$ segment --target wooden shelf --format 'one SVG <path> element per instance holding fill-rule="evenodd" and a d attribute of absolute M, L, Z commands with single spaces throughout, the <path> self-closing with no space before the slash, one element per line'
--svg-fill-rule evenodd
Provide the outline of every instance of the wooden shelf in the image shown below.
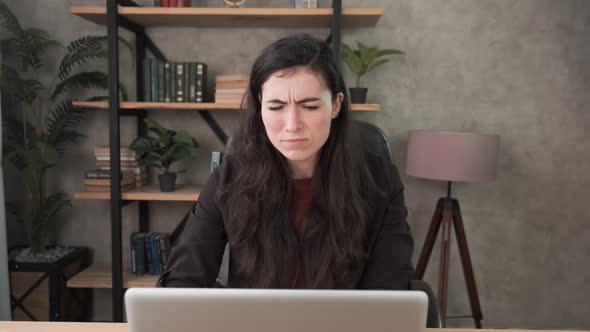
<path fill-rule="evenodd" d="M 92 266 L 87 269 L 82 271 L 67 281 L 67 287 L 72 288 L 112 288 L 112 272 L 110 267 L 106 266 Z M 142 287 L 155 287 L 155 285 L 159 276 L 155 275 L 143 275 L 139 276 L 131 273 L 124 273 L 123 279 L 123 288 Z"/>
<path fill-rule="evenodd" d="M 173 8 L 151 7 L 120 7 L 118 11 L 120 15 L 135 23 L 143 26 L 196 27 L 262 27 L 285 28 L 330 27 L 333 9 L 329 8 L 303 9 L 299 8 L 228 8 L 206 7 Z M 381 8 L 342 8 L 342 28 L 374 27 L 383 13 Z M 92 22 L 102 25 L 106 25 L 107 18 L 106 13 L 106 7 L 78 6 L 69 8 L 71 13 Z"/>
<path fill-rule="evenodd" d="M 194 202 L 198 199 L 201 186 L 195 185 L 177 184 L 175 192 L 160 192 L 158 184 L 150 184 L 143 187 L 124 192 L 121 195 L 123 200 L 163 201 L 190 201 Z M 84 200 L 110 200 L 110 192 L 97 192 L 83 191 L 74 193 L 74 198 Z"/>
<path fill-rule="evenodd" d="M 240 105 L 236 103 L 175 103 L 167 102 L 169 103 L 157 102 L 120 102 L 120 109 L 126 110 L 143 109 L 175 110 L 241 110 Z M 108 102 L 92 102 L 76 101 L 72 103 L 74 107 L 94 109 L 108 109 Z M 376 112 L 380 110 L 380 104 L 352 104 L 352 111 L 363 111 Z"/>

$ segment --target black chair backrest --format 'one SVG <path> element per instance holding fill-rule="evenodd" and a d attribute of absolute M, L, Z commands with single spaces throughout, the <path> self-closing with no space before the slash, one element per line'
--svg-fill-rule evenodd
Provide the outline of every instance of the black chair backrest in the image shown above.
<path fill-rule="evenodd" d="M 352 125 L 353 130 L 356 130 L 359 139 L 362 140 L 363 147 L 368 153 L 388 159 L 389 162 L 393 162 L 391 148 L 387 137 L 381 129 L 374 124 L 358 120 L 353 120 Z"/>
<path fill-rule="evenodd" d="M 445 328 L 444 320 L 442 318 L 441 311 L 436 296 L 431 288 L 427 282 L 423 280 L 414 279 L 410 281 L 410 290 L 422 291 L 426 293 L 428 297 L 427 327 L 428 328 Z"/>

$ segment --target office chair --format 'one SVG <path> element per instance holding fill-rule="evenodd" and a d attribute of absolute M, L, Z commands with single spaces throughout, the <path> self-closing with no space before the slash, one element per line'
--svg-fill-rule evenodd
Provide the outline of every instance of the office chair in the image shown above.
<path fill-rule="evenodd" d="M 444 328 L 445 326 L 442 316 L 438 301 L 435 294 L 429 285 L 426 281 L 417 279 L 410 280 L 410 285 L 409 290 L 422 291 L 427 294 L 428 299 L 427 322 L 427 328 Z"/>

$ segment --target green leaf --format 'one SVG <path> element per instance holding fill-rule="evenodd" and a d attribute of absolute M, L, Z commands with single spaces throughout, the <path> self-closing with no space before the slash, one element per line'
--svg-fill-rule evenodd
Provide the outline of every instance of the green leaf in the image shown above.
<path fill-rule="evenodd" d="M 58 77 L 63 80 L 72 72 L 74 67 L 100 59 L 108 59 L 108 36 L 85 36 L 69 43 L 67 47 L 68 53 L 63 57 L 59 67 L 59 72 Z M 132 52 L 133 49 L 129 43 L 123 38 L 119 37 L 119 41 L 124 45 Z"/>
<path fill-rule="evenodd" d="M 367 70 L 367 72 L 368 72 L 381 65 L 391 60 L 389 59 L 382 59 L 372 64 Z"/>
<path fill-rule="evenodd" d="M 29 151 L 30 157 L 31 162 L 30 167 L 37 169 L 43 169 L 51 167 L 57 162 L 58 156 L 57 150 L 51 145 L 41 141 L 37 141 L 33 149 Z"/>
<path fill-rule="evenodd" d="M 14 36 L 18 36 L 22 33 L 22 29 L 20 24 L 18 20 L 7 5 L 2 1 L 0 1 L 0 27 L 2 27 L 2 30 L 8 32 Z"/>
<path fill-rule="evenodd" d="M 167 134 L 168 130 L 159 124 L 159 123 L 154 120 L 150 118 L 145 118 L 144 121 L 148 127 L 148 130 L 153 132 L 155 133 L 159 136 L 163 136 Z"/>
<path fill-rule="evenodd" d="M 21 211 L 17 205 L 11 202 L 6 201 L 5 204 L 5 209 L 8 214 L 13 215 L 16 219 L 16 221 L 20 223 L 24 223 L 24 219 L 22 215 Z"/>
<path fill-rule="evenodd" d="M 160 144 L 158 140 L 152 137 L 139 137 L 134 140 L 130 146 L 130 149 L 142 155 L 152 152 L 152 153 L 160 149 Z"/>
<path fill-rule="evenodd" d="M 46 124 L 46 139 L 47 143 L 53 145 L 58 153 L 58 156 L 63 156 L 66 144 L 75 143 L 84 136 L 76 130 L 79 124 L 84 119 L 84 114 L 83 110 L 72 107 L 72 100 L 67 99 L 52 107 L 47 115 Z"/>
<path fill-rule="evenodd" d="M 393 55 L 404 54 L 404 52 L 402 51 L 397 50 L 393 49 L 384 49 L 378 51 L 376 56 L 379 57 L 389 55 Z"/>
<path fill-rule="evenodd" d="M 179 142 L 185 143 L 195 148 L 198 148 L 199 146 L 198 142 L 186 131 L 184 130 L 179 130 L 174 137 L 174 141 Z"/>
<path fill-rule="evenodd" d="M 84 72 L 73 75 L 68 77 L 57 85 L 53 93 L 50 98 L 53 103 L 61 94 L 63 94 L 71 89 L 78 88 L 85 88 L 108 89 L 108 77 L 106 73 L 99 71 L 92 71 L 90 72 Z"/>

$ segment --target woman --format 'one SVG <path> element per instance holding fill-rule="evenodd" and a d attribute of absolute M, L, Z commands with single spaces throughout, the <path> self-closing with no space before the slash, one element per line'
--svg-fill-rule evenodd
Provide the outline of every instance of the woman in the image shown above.
<path fill-rule="evenodd" d="M 211 175 L 172 250 L 167 272 L 160 278 L 159 285 L 166 287 L 211 287 L 215 285 L 225 246 L 229 241 L 230 255 L 228 287 L 277 288 L 367 289 L 407 289 L 413 274 L 411 259 L 413 243 L 406 217 L 402 184 L 396 169 L 390 162 L 354 149 L 359 145 L 350 126 L 349 109 L 345 84 L 326 42 L 306 34 L 298 34 L 277 41 L 265 49 L 254 63 L 245 102 L 246 112 L 241 127 L 233 137 L 230 149 L 223 163 Z"/>

